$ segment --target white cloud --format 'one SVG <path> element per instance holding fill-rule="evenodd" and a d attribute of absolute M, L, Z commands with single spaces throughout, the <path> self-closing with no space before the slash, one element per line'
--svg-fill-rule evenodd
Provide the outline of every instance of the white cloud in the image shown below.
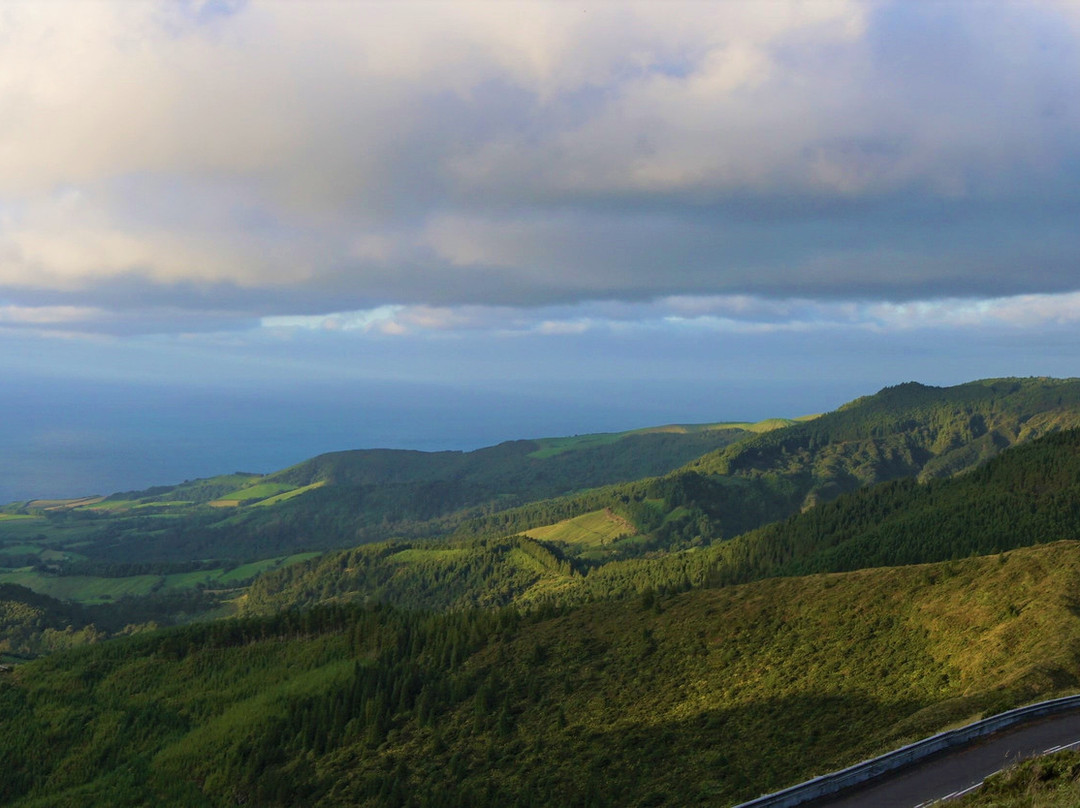
<path fill-rule="evenodd" d="M 925 328 L 930 327 L 961 328 L 991 326 L 1018 328 L 1039 328 L 1049 326 L 1071 325 L 1080 323 L 1080 293 L 1057 295 L 1023 295 L 1005 298 L 978 300 L 949 300 L 922 301 L 905 304 L 876 304 L 866 307 L 867 316 L 886 327 L 907 328 Z"/>
<path fill-rule="evenodd" d="M 930 287 L 947 295 L 1075 288 L 1076 236 L 1061 236 L 1064 259 L 1026 277 L 1015 263 L 1052 240 L 1044 234 L 1074 206 L 1080 123 L 1080 26 L 1073 4 L 805 2 L 266 2 L 218 6 L 167 2 L 18 2 L 0 6 L 0 291 L 28 303 L 32 294 L 68 295 L 63 303 L 110 305 L 94 297 L 103 285 L 139 280 L 164 289 L 223 286 L 246 292 L 236 316 L 405 305 L 379 327 L 409 330 L 459 329 L 460 303 L 536 305 L 558 300 L 640 299 L 716 294 L 909 299 Z M 1008 244 L 997 267 L 978 262 L 995 237 Z M 897 256 L 886 266 L 865 260 L 867 255 Z M 923 261 L 930 250 L 949 255 L 949 261 Z M 993 217 L 1015 222 L 1008 234 Z"/>
<path fill-rule="evenodd" d="M 880 332 L 993 329 L 1039 329 L 1080 324 L 1080 293 L 1057 295 L 1027 295 L 989 299 L 944 299 L 917 301 L 901 304 L 845 301 L 828 302 L 805 299 L 773 299 L 742 295 L 693 297 L 674 296 L 647 303 L 630 304 L 613 301 L 527 309 L 480 306 L 444 307 L 420 306 L 387 306 L 369 310 L 303 317 L 266 317 L 260 324 L 266 329 L 341 330 L 395 336 L 408 335 L 420 337 L 479 331 L 501 336 L 533 334 L 555 336 L 582 334 L 590 331 L 609 332 L 700 329 L 704 331 L 754 334 L 785 332 L 866 331 Z"/>
<path fill-rule="evenodd" d="M 90 322 L 100 322 L 108 318 L 108 313 L 98 308 L 70 306 L 39 306 L 35 307 L 11 305 L 2 305 L 0 309 L 0 325 L 61 326 L 72 324 L 83 325 Z"/>

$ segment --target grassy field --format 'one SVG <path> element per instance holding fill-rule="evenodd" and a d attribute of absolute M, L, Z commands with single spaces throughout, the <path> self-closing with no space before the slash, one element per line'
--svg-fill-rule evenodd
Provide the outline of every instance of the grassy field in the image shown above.
<path fill-rule="evenodd" d="M 1080 752 L 1073 750 L 1038 757 L 991 776 L 980 789 L 950 804 L 956 808 L 1076 808 L 1080 803 Z"/>
<path fill-rule="evenodd" d="M 101 502 L 104 498 L 100 496 L 91 496 L 72 499 L 38 500 L 33 500 L 27 503 L 27 507 L 34 510 L 64 510 L 93 505 Z"/>
<path fill-rule="evenodd" d="M 254 504 L 260 507 L 273 505 L 281 502 L 286 501 L 310 491 L 321 487 L 325 485 L 327 481 L 321 481 L 297 488 L 293 488 L 272 496 L 267 497 Z"/>
<path fill-rule="evenodd" d="M 617 540 L 637 533 L 633 525 L 608 510 L 604 509 L 585 514 L 550 525 L 525 531 L 525 535 L 538 540 L 560 542 L 573 545 L 595 546 L 608 544 Z"/>
<path fill-rule="evenodd" d="M 261 500 L 294 490 L 294 486 L 278 483 L 260 483 L 255 485 L 238 489 L 220 497 L 219 500 L 244 502 L 252 500 Z"/>
<path fill-rule="evenodd" d="M 222 568 L 165 575 L 142 575 L 110 578 L 93 576 L 59 576 L 45 574 L 29 568 L 0 572 L 0 583 L 18 584 L 39 593 L 64 600 L 87 604 L 103 603 L 127 596 L 144 596 L 161 590 L 180 591 L 202 586 L 206 588 L 231 588 L 263 572 L 279 568 L 315 557 L 319 553 L 309 552 L 282 557 L 266 559 L 228 569 Z"/>
<path fill-rule="evenodd" d="M 411 548 L 395 553 L 389 558 L 393 561 L 403 563 L 443 562 L 464 556 L 468 551 L 458 548 L 436 549 Z"/>
<path fill-rule="evenodd" d="M 118 578 L 105 578 L 85 576 L 49 576 L 30 569 L 0 573 L 0 583 L 18 584 L 39 593 L 63 600 L 89 604 L 107 602 L 125 596 L 140 596 L 150 594 L 162 581 L 162 576 L 146 575 Z"/>
<path fill-rule="evenodd" d="M 18 541 L 33 538 L 42 532 L 51 525 L 47 518 L 39 516 L 27 516 L 21 517 L 4 514 L 4 518 L 0 519 L 0 542 L 7 542 Z"/>
<path fill-rule="evenodd" d="M 41 552 L 41 546 L 38 544 L 32 544 L 25 543 L 21 544 L 7 544 L 0 547 L 0 555 L 20 555 L 37 554 Z"/>

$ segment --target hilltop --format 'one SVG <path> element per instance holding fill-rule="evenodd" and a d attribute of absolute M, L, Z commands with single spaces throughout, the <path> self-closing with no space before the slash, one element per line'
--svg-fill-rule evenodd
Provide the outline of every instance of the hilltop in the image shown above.
<path fill-rule="evenodd" d="M 730 448 L 719 449 L 691 462 L 688 468 L 704 473 L 754 477 L 776 475 L 798 480 L 805 489 L 809 504 L 867 485 L 908 476 L 922 480 L 959 474 L 979 465 L 1009 447 L 1061 429 L 1080 426 L 1080 379 L 988 379 L 944 388 L 911 382 L 885 388 L 875 395 L 859 398 L 821 417 L 746 440 Z"/>

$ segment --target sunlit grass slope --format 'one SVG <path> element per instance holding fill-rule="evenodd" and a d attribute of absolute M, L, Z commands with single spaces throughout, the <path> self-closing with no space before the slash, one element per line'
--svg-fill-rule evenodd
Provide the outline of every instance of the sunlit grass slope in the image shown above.
<path fill-rule="evenodd" d="M 1076 808 L 1080 803 L 1080 751 L 1064 751 L 1030 760 L 988 779 L 982 788 L 965 797 L 950 804 L 952 808 Z"/>
<path fill-rule="evenodd" d="M 603 545 L 624 537 L 635 535 L 637 531 L 636 527 L 627 520 L 616 515 L 609 509 L 602 509 L 546 526 L 526 530 L 524 534 L 536 539 L 579 545 Z"/>
<path fill-rule="evenodd" d="M 462 535 L 449 543 L 457 552 L 447 556 L 429 555 L 425 563 L 405 568 L 387 561 L 398 550 L 425 544 L 372 545 L 329 555 L 255 581 L 247 605 L 262 611 L 317 604 L 322 597 L 359 600 L 374 599 L 410 607 L 437 608 L 546 602 L 559 605 L 636 594 L 648 589 L 679 591 L 695 586 L 740 583 L 761 578 L 947 560 L 1063 539 L 1080 539 L 1080 431 L 1068 429 L 1013 448 L 968 475 L 923 483 L 896 481 L 861 490 L 734 539 L 646 557 L 614 560 L 594 556 L 616 552 L 630 542 L 651 541 L 674 524 L 696 531 L 702 523 L 692 510 L 674 504 L 685 489 L 656 487 L 663 498 L 650 499 L 645 485 L 624 486 L 570 499 L 544 502 L 480 521 L 482 536 Z M 634 525 L 651 524 L 654 533 L 597 545 L 601 529 L 620 530 L 604 508 L 594 509 L 605 501 L 612 502 L 612 516 Z M 525 567 L 511 551 L 520 546 L 550 561 Z M 584 515 L 561 520 L 554 518 L 581 504 Z M 746 501 L 755 488 L 731 485 Z M 525 527 L 526 540 L 507 537 Z"/>
<path fill-rule="evenodd" d="M 1074 602 L 1080 587 L 1080 544 L 1067 542 L 942 564 L 782 579 L 666 597 L 644 596 L 519 617 L 507 612 L 460 612 L 430 615 L 342 607 L 174 630 L 60 654 L 21 667 L 0 679 L 1 787 L 12 805 L 233 804 L 286 805 L 725 805 L 811 776 L 984 713 L 1074 689 L 1080 681 L 1080 620 Z"/>

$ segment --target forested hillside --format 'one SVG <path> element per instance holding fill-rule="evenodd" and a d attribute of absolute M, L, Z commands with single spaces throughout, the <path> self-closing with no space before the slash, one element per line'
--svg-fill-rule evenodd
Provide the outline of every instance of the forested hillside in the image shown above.
<path fill-rule="evenodd" d="M 72 503 L 10 506 L 0 522 L 0 550 L 16 561 L 16 547 L 26 552 L 24 565 L 47 573 L 119 576 L 203 568 L 207 564 L 233 564 L 397 538 L 418 539 L 457 536 L 506 536 L 605 509 L 629 526 L 621 540 L 589 549 L 593 561 L 615 560 L 706 545 L 747 532 L 848 491 L 883 480 L 944 476 L 973 468 L 1006 447 L 1080 422 L 1080 381 L 1014 378 L 936 389 L 913 384 L 889 388 L 820 417 L 796 422 L 663 428 L 630 433 L 507 443 L 469 453 L 365 451 L 328 454 L 269 476 L 233 475 Z M 18 583 L 36 587 L 35 579 L 20 577 Z"/>
<path fill-rule="evenodd" d="M 798 480 L 810 502 L 826 500 L 859 487 L 893 479 L 947 477 L 973 468 L 1011 446 L 1060 429 L 1080 426 L 1080 381 L 1033 378 L 986 380 L 945 388 L 931 387 L 912 382 L 884 389 L 877 394 L 859 399 L 819 418 L 748 439 L 728 449 L 721 449 L 692 462 L 689 467 L 699 472 L 750 477 L 776 475 Z"/>
<path fill-rule="evenodd" d="M 980 468 L 956 478 L 918 483 L 908 478 L 862 490 L 779 523 L 751 532 L 716 550 L 715 583 L 743 581 L 773 575 L 795 575 L 942 560 L 980 554 L 1049 541 L 1080 538 L 1080 430 L 1067 430 L 1009 450 Z"/>
<path fill-rule="evenodd" d="M 261 576 L 251 587 L 241 608 L 259 614 L 285 607 L 310 606 L 328 599 L 389 602 L 409 607 L 450 608 L 491 605 L 569 604 L 634 595 L 646 591 L 681 591 L 695 586 L 737 583 L 780 575 L 788 576 L 957 559 L 1065 539 L 1080 539 L 1080 430 L 1066 430 L 1013 448 L 966 475 L 920 483 L 907 479 L 872 486 L 725 542 L 698 543 L 683 551 L 649 554 L 638 559 L 611 560 L 612 547 L 650 547 L 657 534 L 612 539 L 595 549 L 576 540 L 572 529 L 549 534 L 562 540 L 500 535 L 496 529 L 478 537 L 462 536 L 448 542 L 394 542 L 334 553 Z M 492 517 L 481 524 L 517 527 L 548 506 L 556 516 L 563 514 L 559 501 L 505 514 L 506 522 Z M 610 499 L 610 490 L 596 492 L 592 508 Z M 630 503 L 655 508 L 656 500 L 631 498 Z M 693 523 L 699 534 L 710 535 L 708 525 Z M 635 515 L 631 506 L 620 512 Z"/>
<path fill-rule="evenodd" d="M 0 660 L 36 656 L 42 653 L 72 646 L 96 637 L 96 631 L 86 636 L 87 621 L 78 607 L 33 592 L 23 587 L 9 584 L 0 584 Z"/>
<path fill-rule="evenodd" d="M 4 575 L 78 596 L 65 601 L 0 583 L 0 726 L 0 793 L 14 806 L 162 805 L 724 805 L 835 768 L 962 720 L 1080 687 L 1079 542 L 1080 518 L 1080 430 L 1064 429 L 1076 415 L 1074 382 L 1011 379 L 940 390 L 902 384 L 823 417 L 763 433 L 666 474 L 523 503 L 504 496 L 448 514 L 424 492 L 483 489 L 504 472 L 533 492 L 598 473 L 587 457 L 636 464 L 631 438 L 603 436 L 491 448 L 472 472 L 466 456 L 331 455 L 266 478 L 239 474 L 102 499 L 9 508 L 0 517 L 4 558 L 27 565 Z M 521 470 L 525 448 L 567 471 L 554 481 Z M 209 616 L 215 608 L 241 617 L 157 630 L 153 626 Z M 357 547 L 323 554 L 286 555 L 300 546 L 332 546 L 348 537 Z M 241 552 L 260 560 L 244 565 L 217 559 Z M 454 463 L 456 479 L 439 478 Z"/>
<path fill-rule="evenodd" d="M 37 593 L 25 587 L 13 584 L 0 584 L 0 663 L 19 661 L 86 644 L 95 643 L 110 637 L 138 632 L 212 616 L 221 601 L 213 594 L 198 590 L 156 594 L 139 598 L 123 598 L 113 602 L 88 605 L 62 600 Z"/>
<path fill-rule="evenodd" d="M 927 480 L 952 477 L 978 467 L 1004 450 L 1065 428 L 1080 427 L 1080 380 L 1009 379 L 938 388 L 909 383 L 855 401 L 831 413 L 751 437 L 707 455 L 664 476 L 506 510 L 462 523 L 457 534 L 508 535 L 607 507 L 634 525 L 638 538 L 608 548 L 608 557 L 626 557 L 654 550 L 677 550 L 727 539 L 868 486 L 891 480 Z"/>
<path fill-rule="evenodd" d="M 28 561 L 61 574 L 136 575 L 136 570 L 158 572 L 177 563 L 202 564 L 207 560 L 246 562 L 305 551 L 355 545 L 396 536 L 427 537 L 449 534 L 465 519 L 547 497 L 666 472 L 710 450 L 779 424 L 672 426 L 625 433 L 506 443 L 469 453 L 368 450 L 327 454 L 269 476 L 235 474 L 67 503 L 18 503 L 7 506 L 0 524 L 0 562 L 8 544 L 26 551 Z"/>
<path fill-rule="evenodd" d="M 376 607 L 334 607 L 178 629 L 90 646 L 20 666 L 0 679 L 1 788 L 15 806 L 111 805 L 150 802 L 192 805 L 723 805 L 819 773 L 950 724 L 1080 684 L 1080 620 L 1070 605 L 1080 582 L 1080 544 L 1061 543 L 961 562 L 765 582 L 631 602 L 608 602 L 528 616 L 497 610 L 429 614 Z"/>

